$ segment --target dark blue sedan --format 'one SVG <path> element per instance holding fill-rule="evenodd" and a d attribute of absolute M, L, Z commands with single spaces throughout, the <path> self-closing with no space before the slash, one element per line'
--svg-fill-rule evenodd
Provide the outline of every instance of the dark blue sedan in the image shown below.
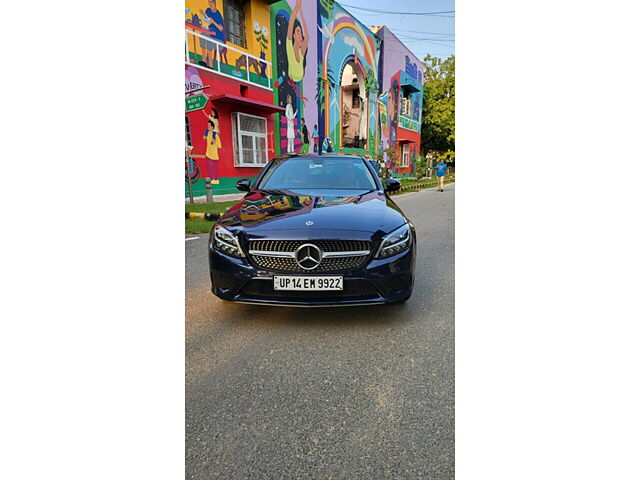
<path fill-rule="evenodd" d="M 252 184 L 249 180 L 237 181 L 237 189 L 249 192 L 214 224 L 209 239 L 209 262 L 213 293 L 224 300 L 249 303 L 296 306 L 332 306 L 373 304 L 407 301 L 413 289 L 416 239 L 413 226 L 394 202 L 388 197 L 387 192 L 399 189 L 400 183 L 394 179 L 388 179 L 384 187 L 369 162 L 358 156 L 327 154 L 272 158 Z"/>

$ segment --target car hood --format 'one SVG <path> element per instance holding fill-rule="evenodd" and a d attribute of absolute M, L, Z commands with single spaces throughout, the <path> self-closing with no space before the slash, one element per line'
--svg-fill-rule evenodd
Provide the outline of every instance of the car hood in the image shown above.
<path fill-rule="evenodd" d="M 254 190 L 248 193 L 243 199 L 228 210 L 219 221 L 221 225 L 231 228 L 242 227 L 249 236 L 254 234 L 259 236 L 267 231 L 282 231 L 317 232 L 331 230 L 339 231 L 382 232 L 389 232 L 402 225 L 407 221 L 400 209 L 384 193 L 376 191 L 350 192 L 345 195 L 332 191 L 297 192 L 289 191 L 268 192 Z"/>

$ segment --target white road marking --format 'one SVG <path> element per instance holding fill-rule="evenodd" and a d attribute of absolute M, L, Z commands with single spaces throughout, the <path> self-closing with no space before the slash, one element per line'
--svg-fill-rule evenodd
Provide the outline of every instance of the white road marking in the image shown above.
<path fill-rule="evenodd" d="M 195 240 L 201 238 L 199 237 L 187 237 L 189 238 L 185 238 L 185 241 Z"/>

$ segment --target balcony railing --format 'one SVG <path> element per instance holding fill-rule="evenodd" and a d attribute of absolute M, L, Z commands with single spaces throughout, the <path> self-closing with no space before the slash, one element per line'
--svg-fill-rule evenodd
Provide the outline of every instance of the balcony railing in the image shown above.
<path fill-rule="evenodd" d="M 272 90 L 272 64 L 263 58 L 257 57 L 230 45 L 221 43 L 207 35 L 207 31 L 191 25 L 189 29 L 185 29 L 185 39 L 186 43 L 185 56 L 186 63 L 210 71 L 266 89 Z"/>
<path fill-rule="evenodd" d="M 420 132 L 420 123 L 416 121 L 409 117 L 402 115 L 398 115 L 399 123 L 399 125 L 403 128 L 418 132 Z"/>

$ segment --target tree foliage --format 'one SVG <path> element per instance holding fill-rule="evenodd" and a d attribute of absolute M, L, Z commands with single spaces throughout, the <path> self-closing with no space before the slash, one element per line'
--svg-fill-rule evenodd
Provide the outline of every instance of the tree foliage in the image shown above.
<path fill-rule="evenodd" d="M 444 151 L 451 152 L 447 157 L 452 157 L 455 150 L 455 55 L 444 59 L 428 55 L 424 58 L 425 70 L 423 92 L 423 106 L 421 142 L 423 151 Z"/>

